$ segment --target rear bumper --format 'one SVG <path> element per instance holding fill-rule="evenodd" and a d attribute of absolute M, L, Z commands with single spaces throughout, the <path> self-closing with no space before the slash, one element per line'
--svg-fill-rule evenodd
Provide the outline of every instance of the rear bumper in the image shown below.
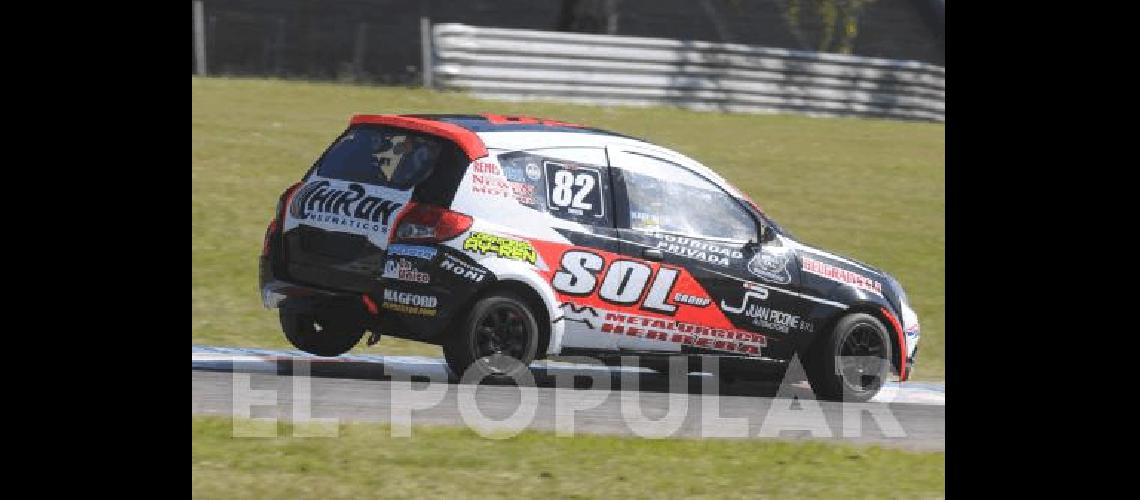
<path fill-rule="evenodd" d="M 266 256 L 261 256 L 259 262 L 259 287 L 263 306 L 268 309 L 279 308 L 287 299 L 292 304 L 313 303 L 326 302 L 320 299 L 335 300 L 350 300 L 359 301 L 359 294 L 349 294 L 334 292 L 310 286 L 283 280 L 274 275 L 270 259 Z"/>

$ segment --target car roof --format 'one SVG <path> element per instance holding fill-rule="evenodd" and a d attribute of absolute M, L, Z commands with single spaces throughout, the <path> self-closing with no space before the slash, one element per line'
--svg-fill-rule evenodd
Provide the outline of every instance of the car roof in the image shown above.
<path fill-rule="evenodd" d="M 490 114 L 407 114 L 403 115 L 355 115 L 350 124 L 367 123 L 402 127 L 444 137 L 456 142 L 472 160 L 488 155 L 487 149 L 531 149 L 565 147 L 603 147 L 607 145 L 628 146 L 645 150 L 691 169 L 738 196 L 743 194 L 718 174 L 695 160 L 675 151 L 638 138 L 601 129 L 562 121 L 523 116 L 513 116 Z"/>
<path fill-rule="evenodd" d="M 509 115 L 485 114 L 421 114 L 401 115 L 410 117 L 436 121 L 453 124 L 476 133 L 495 132 L 558 132 L 596 134 L 627 138 L 632 137 L 606 130 L 562 121 L 525 116 Z"/>

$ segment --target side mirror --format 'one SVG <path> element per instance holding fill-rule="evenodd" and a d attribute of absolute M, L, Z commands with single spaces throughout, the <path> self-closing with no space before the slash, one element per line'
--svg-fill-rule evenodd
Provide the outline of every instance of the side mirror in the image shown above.
<path fill-rule="evenodd" d="M 761 240 L 763 241 L 765 234 L 765 229 L 762 223 L 758 225 L 758 235 L 751 237 L 745 246 L 745 248 L 751 251 L 759 248 Z"/>

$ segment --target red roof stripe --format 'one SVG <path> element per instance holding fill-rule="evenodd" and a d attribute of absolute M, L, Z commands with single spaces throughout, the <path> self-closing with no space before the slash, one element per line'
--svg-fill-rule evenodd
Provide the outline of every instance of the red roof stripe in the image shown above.
<path fill-rule="evenodd" d="M 543 119 L 525 116 L 508 116 L 485 113 L 480 115 L 487 119 L 489 123 L 496 124 L 540 124 L 548 126 L 561 126 L 582 128 L 582 125 L 554 120 Z"/>
<path fill-rule="evenodd" d="M 487 156 L 488 152 L 483 142 L 474 132 L 453 124 L 420 118 L 395 115 L 355 115 L 351 120 L 350 125 L 365 124 L 373 124 L 397 127 L 442 137 L 455 142 L 471 160 Z"/>

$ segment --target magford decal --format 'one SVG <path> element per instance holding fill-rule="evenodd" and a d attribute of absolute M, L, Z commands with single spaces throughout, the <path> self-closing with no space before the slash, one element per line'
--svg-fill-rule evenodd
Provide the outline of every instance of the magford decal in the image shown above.
<path fill-rule="evenodd" d="M 438 299 L 434 296 L 413 294 L 389 289 L 384 289 L 384 301 L 381 307 L 385 309 L 408 314 L 427 316 L 435 316 L 437 312 Z"/>

